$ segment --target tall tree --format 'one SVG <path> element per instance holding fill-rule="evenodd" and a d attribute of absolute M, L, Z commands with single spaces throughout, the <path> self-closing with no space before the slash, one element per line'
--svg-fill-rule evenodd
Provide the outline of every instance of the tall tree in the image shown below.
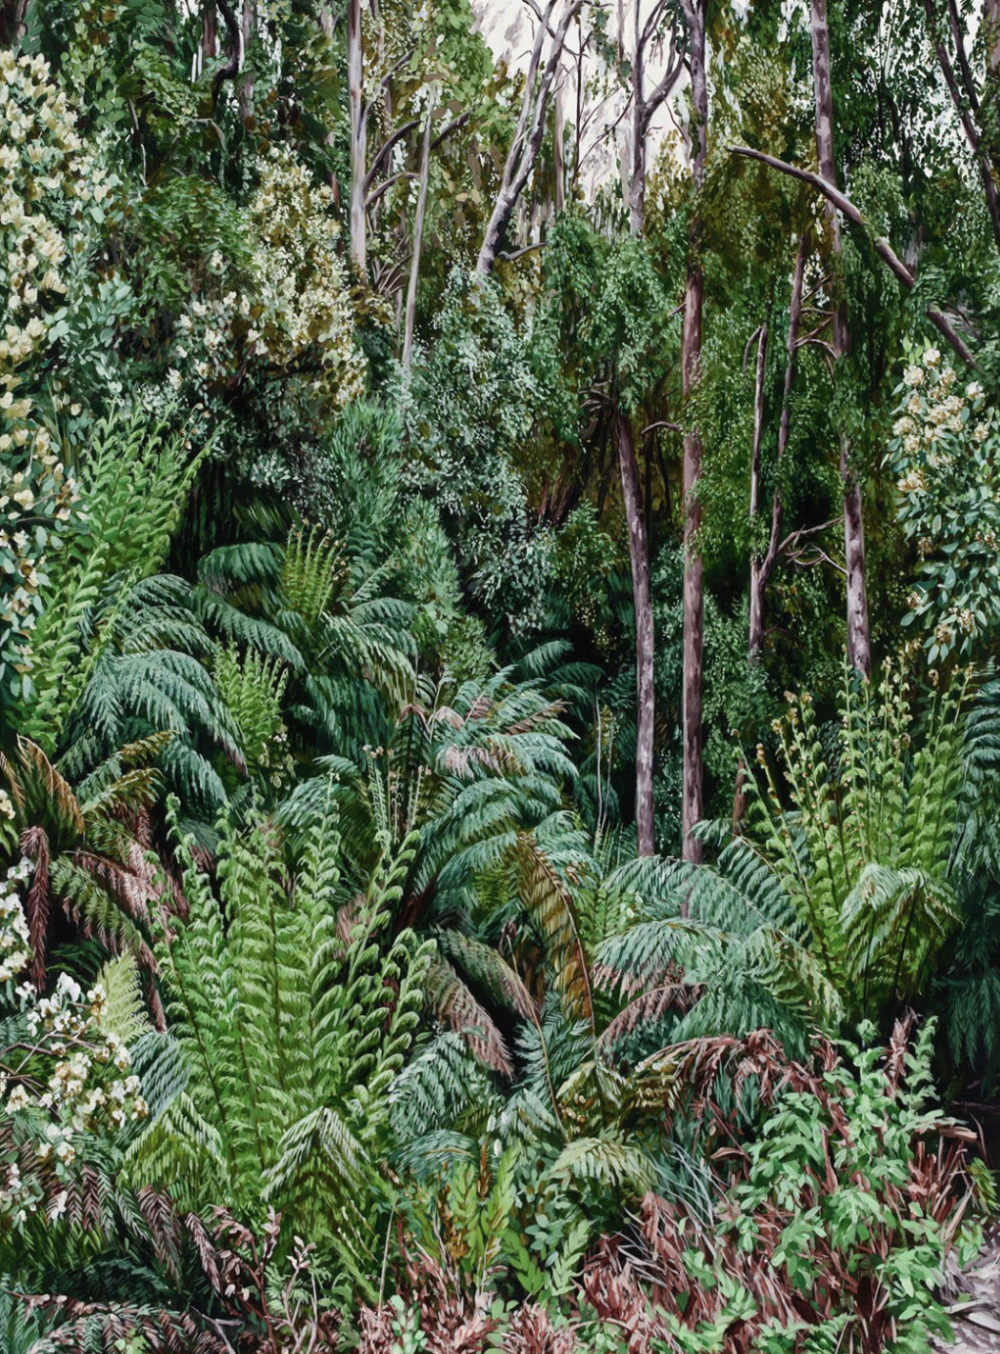
<path fill-rule="evenodd" d="M 619 463 L 628 531 L 636 631 L 637 695 L 636 794 L 637 841 L 640 856 L 655 853 L 653 789 L 655 700 L 654 681 L 655 644 L 650 581 L 649 544 L 632 429 L 627 416 L 619 408 L 614 415 L 613 430 Z M 631 236 L 639 239 L 643 234 L 646 184 L 647 143 L 652 119 L 676 86 L 683 69 L 683 54 L 678 41 L 678 18 L 674 18 L 670 28 L 666 64 L 660 80 L 652 90 L 646 90 L 646 62 L 651 43 L 660 37 L 668 0 L 657 0 L 644 19 L 640 0 L 635 0 L 631 72 L 632 143 L 629 194 L 629 223 Z"/>
<path fill-rule="evenodd" d="M 689 426 L 684 438 L 683 481 L 685 502 L 683 612 L 683 694 L 682 851 L 685 860 L 699 862 L 703 849 L 692 831 L 703 815 L 702 687 L 704 628 L 703 566 L 697 535 L 702 520 L 698 494 L 702 457 L 702 438 L 696 427 Z M 690 220 L 681 353 L 682 396 L 688 405 L 700 380 L 704 278 L 702 257 L 704 228 L 701 197 L 705 172 L 709 110 L 706 57 L 707 0 L 682 0 L 687 34 L 686 45 L 691 84 L 691 173 L 694 202 Z"/>
<path fill-rule="evenodd" d="M 770 535 L 763 556 L 756 552 L 751 558 L 748 650 L 751 663 L 758 661 L 763 650 L 765 631 L 765 591 L 780 554 L 784 506 L 780 477 L 772 494 Z M 805 267 L 809 249 L 807 232 L 803 232 L 799 242 L 793 275 L 787 335 L 786 361 L 776 454 L 776 472 L 779 476 L 790 433 L 791 395 L 796 369 L 802 308 Z M 766 352 L 767 332 L 766 325 L 760 332 L 755 388 L 754 435 L 752 454 L 750 514 L 752 522 L 760 511 L 761 454 L 764 411 L 764 363 Z"/>
<path fill-rule="evenodd" d="M 646 167 L 648 139 L 653 118 L 673 91 L 684 69 L 684 55 L 679 15 L 674 14 L 668 19 L 669 0 L 657 0 L 644 18 L 641 0 L 634 0 L 632 49 L 630 66 L 631 82 L 631 153 L 629 207 L 630 232 L 638 237 L 643 232 L 646 183 Z M 651 46 L 664 44 L 664 27 L 669 29 L 666 41 L 666 53 L 661 78 L 651 90 L 646 89 L 646 76 Z"/>
<path fill-rule="evenodd" d="M 871 642 L 865 573 L 865 554 L 861 487 L 851 462 L 849 433 L 842 425 L 839 431 L 841 476 L 842 480 L 847 588 L 847 637 L 849 662 L 867 678 L 872 671 Z M 809 0 L 815 101 L 815 131 L 819 177 L 834 188 L 838 187 L 833 140 L 833 105 L 829 35 L 825 0 Z M 835 295 L 831 344 L 834 378 L 843 380 L 844 361 L 849 351 L 848 311 L 842 267 L 842 245 L 839 218 L 833 204 L 827 201 L 824 208 L 829 235 L 829 247 L 833 258 Z"/>
<path fill-rule="evenodd" d="M 367 220 L 366 216 L 367 140 L 368 109 L 364 97 L 362 14 L 361 0 L 348 0 L 346 33 L 350 119 L 350 241 L 352 261 L 357 272 L 364 278 L 367 270 Z"/>

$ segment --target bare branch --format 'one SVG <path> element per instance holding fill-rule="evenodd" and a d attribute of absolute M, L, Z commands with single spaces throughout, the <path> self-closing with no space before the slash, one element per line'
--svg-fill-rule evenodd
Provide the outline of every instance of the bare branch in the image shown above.
<path fill-rule="evenodd" d="M 367 209 L 373 206 L 390 188 L 403 179 L 415 180 L 419 177 L 416 173 L 409 171 L 400 171 L 384 181 L 368 196 L 365 205 Z"/>

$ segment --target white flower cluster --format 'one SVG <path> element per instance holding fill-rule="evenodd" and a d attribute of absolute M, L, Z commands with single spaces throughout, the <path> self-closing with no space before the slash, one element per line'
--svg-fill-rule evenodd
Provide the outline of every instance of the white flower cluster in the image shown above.
<path fill-rule="evenodd" d="M 338 250 L 339 228 L 328 203 L 289 149 L 274 148 L 260 163 L 260 186 L 247 212 L 253 239 L 253 281 L 236 283 L 228 277 L 226 260 L 217 252 L 209 258 L 206 285 L 178 318 L 167 383 L 177 393 L 189 372 L 201 392 L 232 380 L 247 359 L 288 372 L 307 357 L 319 370 L 308 380 L 315 395 L 340 407 L 364 391 L 365 362 L 353 342 L 353 322 L 346 271 Z"/>
<path fill-rule="evenodd" d="M 0 125 L 3 129 L 0 145 L 0 292 L 6 316 L 0 345 L 0 371 L 5 371 L 8 396 L 14 384 L 9 375 L 44 345 L 52 316 L 46 313 L 46 304 L 59 303 L 68 289 L 63 266 L 82 240 L 70 238 L 86 213 L 109 196 L 110 183 L 83 146 L 64 92 L 53 82 L 47 62 L 40 56 L 16 58 L 10 51 L 0 52 Z M 20 400 L 5 409 L 8 419 L 24 417 Z"/>
<path fill-rule="evenodd" d="M 1000 491 L 995 483 L 996 437 L 993 410 L 987 406 L 985 388 L 975 380 L 961 389 L 955 369 L 944 361 L 938 348 L 928 347 L 907 364 L 898 393 L 899 405 L 886 460 L 896 475 L 899 520 L 919 559 L 918 586 L 909 594 L 907 624 L 920 618 L 928 629 L 929 661 L 935 665 L 955 650 L 967 654 L 986 631 L 1000 623 L 1000 568 L 997 561 L 1000 542 Z"/>
<path fill-rule="evenodd" d="M 85 995 L 71 975 L 61 974 L 52 995 L 34 1001 L 30 988 L 20 989 L 26 1001 L 31 1002 L 26 1019 L 28 1033 L 38 1049 L 56 1059 L 44 1090 L 31 1097 L 21 1082 L 15 1086 L 7 1103 L 8 1113 L 30 1108 L 53 1112 L 76 1133 L 97 1128 L 102 1117 L 113 1130 L 149 1114 L 137 1076 L 128 1074 L 131 1063 L 129 1052 L 117 1035 L 103 1028 L 102 1018 L 106 1010 L 106 994 L 99 983 Z M 108 1071 L 94 1084 L 104 1068 Z"/>
<path fill-rule="evenodd" d="M 42 1190 L 38 1181 L 30 1177 L 23 1179 L 18 1162 L 11 1162 L 6 1168 L 0 1184 L 0 1215 L 8 1215 L 19 1225 L 24 1223 L 29 1215 L 37 1210 L 42 1197 Z"/>
<path fill-rule="evenodd" d="M 75 506 L 79 501 L 78 487 L 55 454 L 47 428 L 32 429 L 26 467 L 14 471 L 0 459 L 0 619 L 0 680 L 8 679 L 11 673 L 19 682 L 30 666 L 31 634 L 42 606 L 41 593 L 47 581 L 46 564 L 47 554 L 81 514 Z M 26 424 L 16 429 L 14 434 L 29 433 Z"/>
<path fill-rule="evenodd" d="M 149 1113 L 138 1077 L 131 1073 L 131 1056 L 119 1037 L 103 1026 L 108 997 L 99 983 L 86 993 L 69 974 L 61 974 L 51 995 L 39 998 L 28 982 L 19 987 L 26 1032 L 23 1039 L 5 1051 L 0 1079 L 0 1116 L 17 1116 L 18 1132 L 34 1152 L 35 1168 L 22 1179 L 20 1172 L 0 1186 L 0 1211 L 18 1223 L 37 1210 L 46 1194 L 41 1182 L 46 1175 L 67 1182 L 77 1154 L 77 1140 L 85 1133 L 116 1132 L 128 1123 L 145 1119 Z M 57 1217 L 66 1205 L 66 1193 L 49 1201 L 49 1218 Z"/>
<path fill-rule="evenodd" d="M 30 664 L 30 632 L 38 606 L 38 590 L 45 583 L 44 554 L 50 538 L 67 524 L 78 495 L 53 449 L 49 431 L 35 419 L 32 397 L 24 391 L 31 365 L 60 334 L 73 259 L 84 251 L 95 212 L 99 215 L 113 183 L 101 170 L 76 131 L 74 115 L 43 57 L 0 52 L 0 571 L 3 577 L 3 613 L 0 617 L 0 680 L 20 680 Z M 57 407 L 72 407 L 69 395 L 57 392 L 52 396 Z"/>
<path fill-rule="evenodd" d="M 29 932 L 19 892 L 19 888 L 27 881 L 33 868 L 30 861 L 23 858 L 20 864 L 10 867 L 6 873 L 6 884 L 0 892 L 0 983 L 7 983 L 24 971 L 31 959 L 31 950 Z"/>

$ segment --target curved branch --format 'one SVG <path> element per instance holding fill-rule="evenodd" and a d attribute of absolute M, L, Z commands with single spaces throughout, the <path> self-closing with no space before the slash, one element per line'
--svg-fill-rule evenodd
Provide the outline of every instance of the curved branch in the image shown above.
<path fill-rule="evenodd" d="M 842 193 L 819 175 L 752 148 L 731 146 L 728 153 L 760 162 L 778 171 L 807 183 L 827 198 L 844 216 L 865 233 L 875 251 L 898 280 L 910 291 L 917 285 L 915 275 L 898 256 L 884 237 L 875 235 L 859 209 Z M 953 349 L 970 366 L 974 368 L 978 365 L 971 351 L 943 312 L 935 307 L 928 307 L 925 313 Z"/>
<path fill-rule="evenodd" d="M 384 142 L 374 157 L 363 182 L 364 192 L 368 192 L 381 165 L 387 158 L 395 146 L 411 131 L 419 127 L 420 123 L 418 119 L 413 119 L 403 124 Z"/>
<path fill-rule="evenodd" d="M 367 198 L 365 204 L 366 209 L 371 207 L 395 184 L 404 178 L 414 180 L 419 177 L 416 173 L 409 171 L 400 171 L 384 181 Z"/>
<path fill-rule="evenodd" d="M 227 0 L 215 0 L 215 4 L 222 16 L 228 34 L 230 46 L 230 54 L 225 64 L 219 68 L 214 77 L 212 94 L 213 104 L 217 101 L 222 84 L 227 80 L 235 80 L 241 71 L 243 60 L 243 35 L 234 13 Z"/>

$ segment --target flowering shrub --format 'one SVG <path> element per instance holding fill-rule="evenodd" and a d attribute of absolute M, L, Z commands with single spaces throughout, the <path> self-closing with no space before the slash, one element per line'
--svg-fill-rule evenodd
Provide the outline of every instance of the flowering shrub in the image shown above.
<path fill-rule="evenodd" d="M 31 958 L 30 936 L 18 889 L 27 879 L 31 872 L 30 862 L 23 860 L 7 870 L 5 892 L 0 894 L 0 984 L 8 984 L 26 968 Z M 6 792 L 0 792 L 0 814 L 5 818 L 13 818 L 13 807 Z"/>
<path fill-rule="evenodd" d="M 353 323 L 345 268 L 338 252 L 339 227 L 321 190 L 313 184 L 308 172 L 287 149 L 275 148 L 261 160 L 259 189 L 249 205 L 248 217 L 252 238 L 252 280 L 247 290 L 218 251 L 208 258 L 207 287 L 190 302 L 178 318 L 167 383 L 178 392 L 184 383 L 181 371 L 191 371 L 202 396 L 236 378 L 249 362 L 291 372 L 310 355 L 316 368 L 308 380 L 314 396 L 339 408 L 363 392 L 365 369 L 364 356 L 353 346 Z"/>
<path fill-rule="evenodd" d="M 6 893 L 0 896 L 0 981 L 21 1012 L 5 1023 L 5 1038 L 0 1050 L 0 1137 L 11 1149 L 0 1157 L 0 1215 L 20 1226 L 49 1196 L 48 1217 L 56 1218 L 65 1206 L 67 1193 L 51 1190 L 54 1182 L 69 1184 L 77 1150 L 76 1139 L 87 1133 L 112 1133 L 149 1115 L 138 1078 L 130 1072 L 131 1057 L 121 1038 L 105 1024 L 108 997 L 101 981 L 85 992 L 69 974 L 61 974 L 51 995 L 40 997 L 28 982 L 13 992 L 13 981 L 31 962 L 29 933 L 19 891 L 31 874 L 31 863 L 24 860 L 7 871 Z"/>
<path fill-rule="evenodd" d="M 898 390 L 899 406 L 886 459 L 897 479 L 898 517 L 908 541 L 914 542 L 920 559 L 918 578 L 903 625 L 920 621 L 928 631 L 928 659 L 934 665 L 954 653 L 966 655 L 1000 623 L 1000 486 L 996 480 L 1000 443 L 992 410 L 985 406 L 983 388 L 974 381 L 960 390 L 956 373 L 936 348 L 927 348 L 908 365 Z"/>
<path fill-rule="evenodd" d="M 49 432 L 45 427 L 34 430 L 30 458 L 24 469 L 12 470 L 0 460 L 0 705 L 5 691 L 27 696 L 30 683 L 30 637 L 43 606 L 42 595 L 48 579 L 47 569 L 48 555 L 67 529 L 80 496 L 76 483 L 53 451 Z"/>
<path fill-rule="evenodd" d="M 69 333 L 77 280 L 81 277 L 93 232 L 104 219 L 104 203 L 117 181 L 104 172 L 78 135 L 65 95 L 52 80 L 47 63 L 40 56 L 16 58 L 5 50 L 0 53 L 0 103 L 3 131 L 0 135 L 0 405 L 0 658 L 0 687 L 20 687 L 30 666 L 30 633 L 40 608 L 47 553 L 69 520 L 77 491 L 54 450 L 51 432 L 43 424 L 31 392 L 33 376 L 45 362 L 51 348 Z M 56 411 L 65 410 L 74 419 L 83 409 L 58 388 L 52 398 Z"/>

